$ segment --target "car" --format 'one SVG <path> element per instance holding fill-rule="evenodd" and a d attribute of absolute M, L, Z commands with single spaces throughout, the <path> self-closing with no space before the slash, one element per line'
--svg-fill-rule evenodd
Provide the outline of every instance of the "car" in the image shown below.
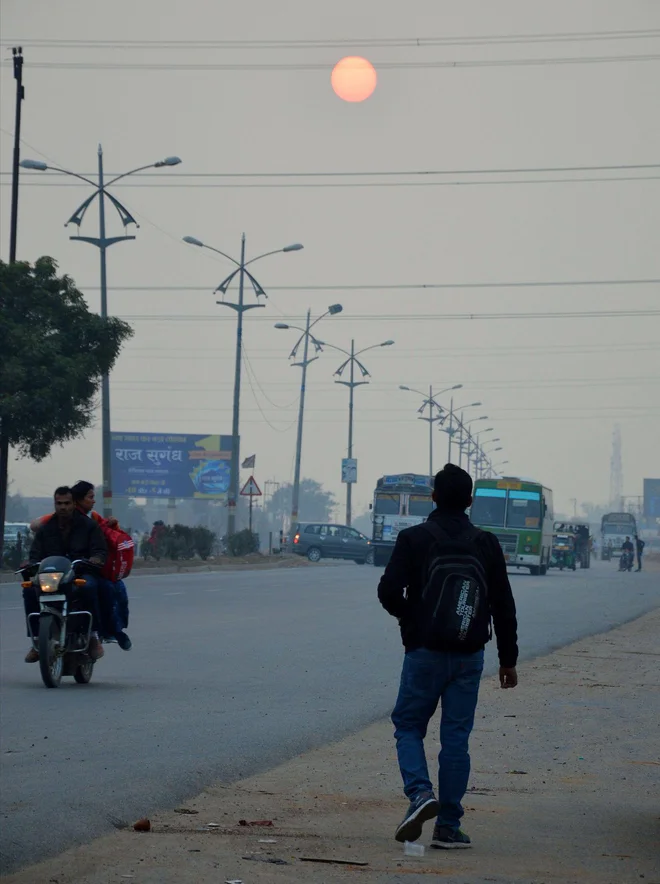
<path fill-rule="evenodd" d="M 332 558 L 352 560 L 359 564 L 373 564 L 374 558 L 374 551 L 368 538 L 352 527 L 328 523 L 310 522 L 297 524 L 294 531 L 292 549 L 294 553 L 307 557 L 310 562 L 317 562 L 324 558 Z"/>

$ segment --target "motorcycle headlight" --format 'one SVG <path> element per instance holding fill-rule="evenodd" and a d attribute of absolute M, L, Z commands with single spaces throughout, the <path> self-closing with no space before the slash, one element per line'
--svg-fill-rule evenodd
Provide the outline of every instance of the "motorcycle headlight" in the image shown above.
<path fill-rule="evenodd" d="M 42 592 L 56 592 L 59 586 L 60 582 L 64 576 L 64 572 L 52 572 L 48 573 L 42 573 L 38 575 L 39 585 Z"/>

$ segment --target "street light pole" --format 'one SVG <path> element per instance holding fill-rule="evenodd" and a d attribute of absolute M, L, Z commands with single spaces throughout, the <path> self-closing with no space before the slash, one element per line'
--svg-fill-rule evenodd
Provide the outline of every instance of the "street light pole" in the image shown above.
<path fill-rule="evenodd" d="M 437 401 L 437 397 L 447 392 L 457 390 L 462 388 L 463 384 L 459 384 L 446 388 L 434 394 L 432 385 L 429 386 L 428 399 L 425 393 L 403 385 L 398 388 L 405 391 L 413 392 L 424 397 L 423 405 L 418 409 L 419 419 L 428 422 L 429 426 L 429 476 L 433 480 L 433 427 L 434 423 L 438 422 L 442 423 L 446 418 L 442 413 L 447 410 Z M 429 411 L 429 415 L 427 418 L 423 413 L 428 405 Z M 439 413 L 434 417 L 433 411 L 435 407 Z"/>
<path fill-rule="evenodd" d="M 345 353 L 348 357 L 335 373 L 340 379 L 334 382 L 349 387 L 349 416 L 347 457 L 352 460 L 353 454 L 353 430 L 354 408 L 354 389 L 370 382 L 364 379 L 370 377 L 369 372 L 358 357 L 362 354 L 370 350 L 393 345 L 394 341 L 390 340 L 362 349 L 356 353 L 354 338 L 351 342 L 350 352 L 330 344 L 325 345 Z M 347 482 L 346 501 L 346 524 L 350 527 L 352 518 L 352 482 Z M 342 374 L 348 364 L 350 368 L 349 381 L 341 380 Z M 355 381 L 355 364 L 360 370 L 363 380 Z"/>
<path fill-rule="evenodd" d="M 108 246 L 135 239 L 135 235 L 126 235 L 110 237 L 106 236 L 105 199 L 109 199 L 116 210 L 125 230 L 129 225 L 139 226 L 127 208 L 115 197 L 107 192 L 107 187 L 126 177 L 148 169 L 173 166 L 182 163 L 179 157 L 171 156 L 160 161 L 139 167 L 117 176 L 106 184 L 104 179 L 103 156 L 102 145 L 98 145 L 98 173 L 96 182 L 82 175 L 38 161 L 27 159 L 20 163 L 21 167 L 37 171 L 52 171 L 79 179 L 96 189 L 76 210 L 65 225 L 74 224 L 80 229 L 86 212 L 95 199 L 99 197 L 99 237 L 78 236 L 70 236 L 71 241 L 78 241 L 98 247 L 100 254 L 100 314 L 103 319 L 107 319 L 107 273 L 106 254 Z M 112 516 L 112 476 L 109 375 L 105 373 L 101 381 L 103 508 L 103 513 L 106 518 Z"/>
<path fill-rule="evenodd" d="M 295 460 L 294 473 L 294 480 L 292 494 L 291 525 L 289 533 L 289 547 L 292 545 L 294 525 L 298 519 L 299 509 L 301 462 L 304 416 L 307 368 L 310 362 L 308 357 L 311 322 L 311 308 L 307 312 L 302 363 L 298 363 L 302 367 L 301 379 Z"/>
<path fill-rule="evenodd" d="M 293 366 L 302 367 L 299 405 L 293 487 L 292 492 L 291 522 L 289 532 L 289 552 L 293 545 L 293 530 L 299 514 L 300 483 L 302 447 L 307 368 L 309 364 L 317 359 L 317 354 L 309 358 L 309 345 L 310 339 L 315 348 L 315 353 L 321 352 L 324 344 L 311 333 L 311 329 L 326 316 L 339 314 L 343 309 L 342 305 L 334 304 L 329 307 L 326 312 L 311 322 L 311 309 L 307 310 L 305 329 L 284 323 L 276 323 L 274 328 L 286 330 L 293 329 L 303 332 L 292 350 L 289 358 L 296 358 L 299 346 L 303 342 L 303 357 L 301 362 L 293 362 Z"/>
<path fill-rule="evenodd" d="M 237 315 L 237 321 L 232 419 L 232 446 L 230 464 L 230 479 L 228 493 L 228 508 L 227 535 L 236 533 L 236 510 L 239 493 L 240 437 L 240 404 L 243 339 L 243 314 L 249 310 L 266 307 L 260 303 L 245 304 L 244 294 L 245 276 L 251 281 L 256 297 L 267 297 L 266 292 L 247 267 L 255 262 L 271 255 L 301 250 L 303 246 L 297 243 L 264 253 L 246 261 L 246 237 L 244 232 L 241 238 L 240 261 L 234 258 L 217 248 L 210 246 L 191 236 L 184 236 L 183 241 L 191 245 L 210 250 L 230 260 L 237 267 L 216 287 L 215 292 L 221 292 L 223 298 L 215 304 L 234 310 Z M 232 281 L 238 274 L 238 302 L 234 303 L 223 300 Z"/>
<path fill-rule="evenodd" d="M 454 429 L 454 416 L 455 412 L 453 404 L 453 398 L 452 396 L 449 413 L 449 425 L 446 429 L 444 426 L 440 426 L 441 431 L 446 432 L 448 436 L 448 463 L 451 463 L 453 437 L 458 430 L 458 428 Z M 461 418 L 463 413 L 463 409 L 466 408 L 481 406 L 482 402 L 474 402 L 461 407 Z M 459 444 L 459 467 L 461 462 L 461 458 L 460 441 Z M 460 425 L 461 421 L 456 422 Z"/>
<path fill-rule="evenodd" d="M 244 301 L 244 283 L 246 238 L 243 232 L 241 239 L 241 253 L 239 269 L 239 293 L 237 305 L 231 305 L 226 302 L 229 307 L 237 311 L 237 326 L 234 381 L 232 426 L 232 445 L 230 465 L 230 484 L 228 496 L 228 527 L 227 532 L 229 536 L 235 533 L 236 527 L 236 509 L 239 492 L 240 437 L 239 432 L 242 355 L 243 315 L 246 309 Z M 266 306 L 261 304 L 252 304 L 247 309 Z"/>

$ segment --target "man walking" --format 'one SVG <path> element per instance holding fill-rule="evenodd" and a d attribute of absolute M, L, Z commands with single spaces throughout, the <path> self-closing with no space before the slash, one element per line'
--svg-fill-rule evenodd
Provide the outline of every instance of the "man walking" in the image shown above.
<path fill-rule="evenodd" d="M 645 543 L 637 534 L 635 537 L 635 541 L 637 560 L 638 567 L 637 567 L 636 571 L 639 572 L 642 570 L 642 559 Z"/>
<path fill-rule="evenodd" d="M 435 476 L 433 498 L 437 506 L 425 523 L 400 531 L 391 558 L 378 587 L 379 600 L 385 609 L 399 621 L 405 654 L 398 698 L 392 715 L 399 764 L 409 808 L 395 833 L 396 841 L 416 841 L 421 835 L 424 822 L 436 818 L 431 847 L 445 849 L 470 847 L 470 838 L 459 828 L 463 810 L 461 803 L 467 789 L 470 770 L 468 743 L 473 724 L 484 659 L 484 646 L 491 637 L 491 617 L 495 628 L 500 665 L 499 675 L 502 688 L 514 688 L 517 684 L 516 664 L 518 655 L 516 610 L 502 551 L 496 537 L 473 527 L 465 513 L 472 501 L 472 480 L 467 472 L 449 463 Z M 439 702 L 441 707 L 438 799 L 433 792 L 424 749 L 424 737 Z"/>

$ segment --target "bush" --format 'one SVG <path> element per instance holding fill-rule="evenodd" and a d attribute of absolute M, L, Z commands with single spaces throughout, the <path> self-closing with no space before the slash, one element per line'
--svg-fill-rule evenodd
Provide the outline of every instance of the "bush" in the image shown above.
<path fill-rule="evenodd" d="M 242 556 L 258 552 L 259 550 L 259 536 L 246 528 L 236 533 L 229 535 L 226 539 L 226 545 L 228 554 L 232 556 Z"/>
<path fill-rule="evenodd" d="M 192 560 L 197 554 L 204 562 L 208 559 L 216 542 L 216 534 L 203 526 L 191 527 L 178 524 L 172 526 L 161 526 L 155 546 L 145 540 L 140 547 L 145 560 L 152 556 L 158 561 L 162 558 L 170 559 L 174 561 L 185 560 Z"/>
<path fill-rule="evenodd" d="M 209 529 L 203 526 L 197 526 L 192 529 L 192 538 L 195 551 L 203 561 L 207 560 L 211 554 L 216 541 L 216 535 Z"/>

